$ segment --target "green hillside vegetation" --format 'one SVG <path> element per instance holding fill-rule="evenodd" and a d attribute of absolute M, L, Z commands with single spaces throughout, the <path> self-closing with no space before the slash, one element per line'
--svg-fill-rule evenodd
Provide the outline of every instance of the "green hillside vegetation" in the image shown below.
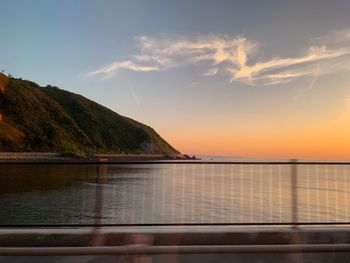
<path fill-rule="evenodd" d="M 41 87 L 35 83 L 19 79 L 10 78 L 5 89 L 0 90 L 0 113 L 2 117 L 0 124 L 0 151 L 58 152 L 82 154 L 105 153 L 131 153 L 175 155 L 180 154 L 150 127 L 129 118 L 120 115 L 107 108 L 96 103 L 82 96 L 50 86 Z"/>

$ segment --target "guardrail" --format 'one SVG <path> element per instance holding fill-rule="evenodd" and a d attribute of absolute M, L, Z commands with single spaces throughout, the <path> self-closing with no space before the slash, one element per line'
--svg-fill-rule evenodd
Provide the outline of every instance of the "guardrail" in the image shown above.
<path fill-rule="evenodd" d="M 239 221 L 213 222 L 186 222 L 186 221 L 154 224 L 140 221 L 140 225 L 290 225 L 295 227 L 299 225 L 326 224 L 350 224 L 350 216 L 348 204 L 349 197 L 348 178 L 348 172 L 349 163 L 341 162 L 300 162 L 293 160 L 284 162 L 203 162 L 199 161 L 193 162 L 164 162 L 170 165 L 203 165 L 221 167 L 221 174 L 213 169 L 212 178 L 217 177 L 217 182 L 211 181 L 211 191 L 221 194 L 218 201 L 217 206 L 225 210 L 224 199 L 226 194 L 233 194 L 225 189 L 226 180 L 231 180 L 230 177 L 237 179 L 231 186 L 235 184 L 240 186 L 235 188 L 240 194 L 233 197 L 239 200 L 240 204 L 238 213 L 242 213 L 245 209 L 249 209 L 249 217 L 242 215 Z M 106 176 L 99 176 L 99 181 L 96 193 L 96 205 L 97 217 L 96 224 L 100 225 L 103 212 L 103 194 Z M 187 198 L 183 195 L 191 196 L 191 189 L 193 194 L 200 188 L 200 184 L 190 187 L 183 185 L 181 190 L 175 194 L 174 183 L 169 190 L 174 192 L 173 198 Z M 190 174 L 180 175 L 184 185 L 189 182 L 186 177 L 195 177 L 202 174 L 196 170 L 199 166 Z M 225 166 L 231 167 L 231 174 L 225 179 L 219 177 L 225 175 Z M 256 217 L 255 212 L 259 213 L 260 220 L 255 220 L 251 218 Z M 264 221 L 262 214 L 268 214 L 269 220 Z M 150 162 L 139 162 L 136 164 L 150 164 Z M 102 169 L 100 174 L 104 174 L 108 171 Z M 290 220 L 285 220 L 287 213 Z M 152 164 L 159 164 L 157 161 Z M 163 205 L 167 200 L 163 200 Z M 268 211 L 263 211 L 263 207 Z"/>
<path fill-rule="evenodd" d="M 346 258 L 350 251 L 347 232 L 337 230 L 333 233 L 321 230 L 308 232 L 298 227 L 302 225 L 350 225 L 349 203 L 350 163 L 338 162 L 299 162 L 293 160 L 285 162 L 187 162 L 182 161 L 160 162 L 151 161 L 135 162 L 116 162 L 112 164 L 83 163 L 89 167 L 84 171 L 95 170 L 94 185 L 94 221 L 89 223 L 67 224 L 41 224 L 37 225 L 15 224 L 1 225 L 5 227 L 15 228 L 16 236 L 23 235 L 25 241 L 29 233 L 17 231 L 22 227 L 32 227 L 92 226 L 87 238 L 81 236 L 79 240 L 89 240 L 89 246 L 82 244 L 69 247 L 69 237 L 58 235 L 68 246 L 43 246 L 35 247 L 35 241 L 29 246 L 0 246 L 0 256 L 66 256 L 99 255 L 128 256 L 137 259 L 141 256 L 146 260 L 153 256 L 162 255 L 244 254 L 248 255 L 263 254 L 341 253 Z M 262 231 L 262 236 L 250 231 L 245 232 L 246 240 L 255 241 L 250 244 L 242 242 L 242 232 L 222 234 L 225 228 L 216 233 L 206 230 L 206 243 L 201 244 L 193 243 L 186 244 L 186 238 L 193 241 L 200 232 L 186 229 L 176 237 L 173 230 L 151 234 L 149 240 L 153 240 L 154 244 L 136 240 L 133 244 L 107 245 L 106 237 L 115 242 L 127 232 L 125 227 L 118 234 L 104 233 L 104 226 L 154 226 L 153 231 L 157 232 L 158 226 L 230 226 L 234 225 L 247 226 L 286 225 L 294 227 L 289 232 L 285 230 Z M 121 186 L 114 188 L 109 181 L 115 170 L 122 170 L 129 166 L 145 169 L 149 167 L 164 167 L 155 173 L 131 178 L 136 181 L 116 197 L 112 194 L 117 190 L 122 190 Z M 118 201 L 119 221 L 108 222 L 104 221 L 112 206 L 106 207 L 109 201 Z M 54 170 L 71 165 L 77 167 L 76 163 L 52 164 Z M 141 210 L 136 214 L 125 212 L 131 208 Z M 196 213 L 208 216 L 210 220 L 200 217 Z M 175 243 L 164 245 L 169 238 Z M 222 220 L 220 213 L 228 215 Z M 47 236 L 51 230 L 43 229 Z M 170 220 L 166 221 L 164 215 L 170 216 Z M 142 191 L 142 187 L 147 187 L 148 191 Z M 53 232 L 53 240 L 58 233 Z M 34 166 L 26 162 L 25 166 Z M 215 239 L 220 244 L 213 244 Z M 164 221 L 154 220 L 158 217 Z M 36 240 L 47 240 L 42 237 Z M 124 177 L 120 176 L 116 179 L 120 180 Z M 46 162 L 41 165 L 51 165 Z M 218 222 L 213 221 L 218 216 Z M 279 238 L 276 242 L 276 232 Z M 162 241 L 157 241 L 156 236 Z"/>
<path fill-rule="evenodd" d="M 37 226 L 89 226 L 156 225 L 160 226 L 173 225 L 290 225 L 297 226 L 301 224 L 350 224 L 349 184 L 350 163 L 340 162 L 299 162 L 292 160 L 280 162 L 214 162 L 192 161 L 144 161 L 140 162 L 130 161 L 101 164 L 97 162 L 84 163 L 85 167 L 91 165 L 91 168 L 85 168 L 84 173 L 93 170 L 92 180 L 88 181 L 84 189 L 76 192 L 68 204 L 77 204 L 78 216 L 84 219 L 85 213 L 89 209 L 89 217 L 94 212 L 94 221 L 80 221 L 58 224 L 47 222 L 41 223 Z M 78 166 L 79 162 L 74 163 L 50 164 L 44 161 L 43 165 L 53 165 L 52 170 L 59 170 L 58 167 Z M 118 173 L 133 166 L 137 172 L 126 170 L 133 176 L 129 178 L 126 174 Z M 22 224 L 7 224 L 14 226 L 31 226 L 27 223 Z M 37 163 L 26 163 L 25 166 L 41 166 Z M 58 203 L 56 207 L 64 212 L 65 208 Z M 50 197 L 44 196 L 42 202 Z M 86 199 L 95 199 L 87 203 Z M 154 172 L 148 173 L 153 168 Z"/>
<path fill-rule="evenodd" d="M 284 254 L 295 253 L 299 254 L 304 253 L 339 253 L 350 252 L 350 244 L 311 244 L 277 245 L 237 245 L 185 246 L 137 246 L 133 245 L 129 246 L 103 247 L 39 247 L 4 248 L 0 247 L 0 256 L 72 256 L 95 255 L 105 256 L 110 255 L 144 256 L 159 255 L 185 255 L 222 254 Z"/>

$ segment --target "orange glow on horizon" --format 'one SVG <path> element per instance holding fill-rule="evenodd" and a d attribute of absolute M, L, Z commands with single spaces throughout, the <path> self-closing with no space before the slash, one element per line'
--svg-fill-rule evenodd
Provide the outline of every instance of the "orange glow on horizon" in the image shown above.
<path fill-rule="evenodd" d="M 186 134 L 182 136 L 166 136 L 169 142 L 183 153 L 202 155 L 233 156 L 237 157 L 258 158 L 266 158 L 287 159 L 291 158 L 315 160 L 350 160 L 350 125 L 341 120 L 331 123 L 326 127 L 316 127 L 312 129 L 305 129 L 301 128 L 287 132 L 254 132 L 243 134 L 237 134 L 226 132 L 207 133 L 203 132 L 197 134 L 193 133 Z"/>

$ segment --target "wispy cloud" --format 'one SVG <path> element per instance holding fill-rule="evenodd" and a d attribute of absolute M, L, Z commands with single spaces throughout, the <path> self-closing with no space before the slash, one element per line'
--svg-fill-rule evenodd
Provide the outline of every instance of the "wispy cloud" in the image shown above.
<path fill-rule="evenodd" d="M 288 82 L 296 78 L 298 78 L 314 74 L 317 69 L 319 75 L 330 73 L 335 70 L 334 63 L 338 65 L 337 69 L 345 68 L 346 61 L 342 60 L 350 54 L 350 48 L 329 49 L 324 46 L 322 47 L 311 47 L 306 54 L 298 57 L 290 58 L 277 58 L 269 60 L 265 62 L 258 62 L 253 65 L 248 65 L 237 70 L 235 69 L 231 70 L 232 76 L 232 80 L 240 80 L 246 82 L 253 80 L 257 82 L 271 79 L 272 82 L 267 81 L 267 84 L 275 84 Z M 342 58 L 341 62 L 338 58 Z"/>
<path fill-rule="evenodd" d="M 105 77 L 102 79 L 107 79 L 112 78 L 115 74 L 117 72 L 123 69 L 139 72 L 147 72 L 159 70 L 157 66 L 146 66 L 133 63 L 135 62 L 129 61 L 116 61 L 106 66 L 91 72 L 87 74 L 91 76 L 96 75 L 102 74 Z"/>
<path fill-rule="evenodd" d="M 272 85 L 286 83 L 302 77 L 329 74 L 341 70 L 348 70 L 350 66 L 349 60 L 350 52 L 350 29 L 331 32 L 324 36 L 312 39 L 309 46 L 299 56 L 291 57 L 273 57 L 264 61 L 257 60 L 257 56 L 264 52 L 258 49 L 260 44 L 241 35 L 233 37 L 222 35 L 207 35 L 194 38 L 164 35 L 159 37 L 151 37 L 143 36 L 134 38 L 139 48 L 138 54 L 133 55 L 129 61 L 116 61 L 106 66 L 89 73 L 89 75 L 101 75 L 104 79 L 113 77 L 115 73 L 121 70 L 129 70 L 139 72 L 164 71 L 188 65 L 199 66 L 207 70 L 202 75 L 209 76 L 214 76 L 220 73 L 226 74 L 231 81 L 239 81 L 251 85 L 261 84 Z"/>
<path fill-rule="evenodd" d="M 347 29 L 331 31 L 326 34 L 322 36 L 312 38 L 310 42 L 318 44 L 326 43 L 330 45 L 333 44 L 338 44 L 350 41 L 350 28 L 345 28 Z"/>

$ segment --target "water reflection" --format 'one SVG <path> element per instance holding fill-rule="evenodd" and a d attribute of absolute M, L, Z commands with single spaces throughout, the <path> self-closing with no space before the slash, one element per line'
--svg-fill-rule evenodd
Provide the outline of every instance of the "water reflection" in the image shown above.
<path fill-rule="evenodd" d="M 138 167 L 117 166 L 109 167 L 102 170 L 100 166 L 94 165 L 0 165 L 0 224 L 91 224 L 95 223 L 96 213 L 96 191 L 99 184 L 103 184 L 105 189 L 115 184 L 130 184 L 122 181 L 132 181 L 136 180 L 135 175 L 149 171 L 151 169 Z M 106 179 L 99 181 L 99 175 Z M 101 219 L 106 218 L 101 211 Z M 106 204 L 110 203 L 107 199 Z"/>
<path fill-rule="evenodd" d="M 80 182 L 93 182 L 96 175 L 96 171 L 98 170 L 97 166 L 77 165 L 0 165 L 0 195 L 2 194 L 14 192 L 26 192 L 48 190 L 53 190 L 71 186 L 75 184 L 80 184 Z"/>
<path fill-rule="evenodd" d="M 208 164 L 131 164 L 122 165 L 0 165 L 0 224 L 117 224 L 172 223 L 246 223 L 269 222 L 291 222 L 291 188 L 290 167 L 285 165 L 242 165 Z M 344 165 L 335 166 L 319 165 L 312 166 L 300 165 L 298 169 L 298 202 L 299 220 L 305 222 L 348 221 L 350 216 L 349 191 L 349 167 Z"/>

